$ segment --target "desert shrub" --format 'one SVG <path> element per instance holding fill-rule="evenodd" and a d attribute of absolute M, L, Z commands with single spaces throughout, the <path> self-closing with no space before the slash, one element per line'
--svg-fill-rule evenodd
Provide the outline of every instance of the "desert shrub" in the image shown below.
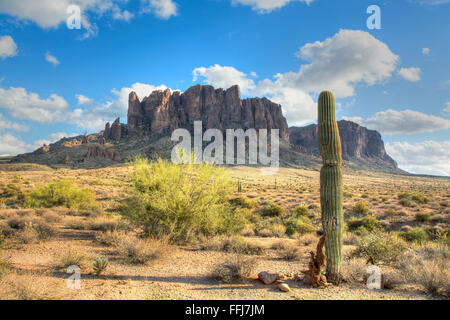
<path fill-rule="evenodd" d="M 292 216 L 285 220 L 286 232 L 287 236 L 291 236 L 295 234 L 304 235 L 304 234 L 314 232 L 316 229 L 309 218 L 304 216 L 300 216 L 296 217 Z"/>
<path fill-rule="evenodd" d="M 147 234 L 155 237 L 166 236 L 172 241 L 183 242 L 194 240 L 200 236 L 211 237 L 220 234 L 236 234 L 244 228 L 246 220 L 241 211 L 230 206 L 228 200 L 233 188 L 232 184 L 224 169 L 203 163 L 199 165 L 178 165 L 160 159 L 155 162 L 150 162 L 146 159 L 136 158 L 131 165 L 133 169 L 132 179 L 133 189 L 133 195 L 127 199 L 121 209 L 122 214 L 138 225 L 143 227 Z"/>
<path fill-rule="evenodd" d="M 86 259 L 86 255 L 74 249 L 69 249 L 68 251 L 64 253 L 61 257 L 59 257 L 56 263 L 56 267 L 65 269 L 71 266 L 76 266 L 81 267 L 84 263 Z"/>
<path fill-rule="evenodd" d="M 425 230 L 419 227 L 416 227 L 406 231 L 399 231 L 398 233 L 400 237 L 409 242 L 415 242 L 422 243 L 428 240 L 429 236 Z"/>
<path fill-rule="evenodd" d="M 30 223 L 26 223 L 26 225 L 19 231 L 15 234 L 15 238 L 21 243 L 26 244 L 28 244 L 39 241 L 39 237 L 38 233 L 35 228 L 33 228 L 31 221 Z"/>
<path fill-rule="evenodd" d="M 352 211 L 357 214 L 362 215 L 367 215 L 369 213 L 369 209 L 368 205 L 364 202 L 363 201 L 359 201 L 353 208 Z"/>
<path fill-rule="evenodd" d="M 416 221 L 420 222 L 422 223 L 427 222 L 431 220 L 431 214 L 427 212 L 423 212 L 425 213 L 417 213 L 415 216 Z"/>
<path fill-rule="evenodd" d="M 21 187 L 15 184 L 11 183 L 6 185 L 6 187 L 4 187 L 3 191 L 0 195 L 5 204 L 22 203 L 24 199 L 24 193 Z"/>
<path fill-rule="evenodd" d="M 400 266 L 404 280 L 409 283 L 420 285 L 423 289 L 432 294 L 438 294 L 450 297 L 450 263 L 449 254 L 446 248 L 419 247 L 418 249 L 407 252 L 401 261 Z"/>
<path fill-rule="evenodd" d="M 367 264 L 363 260 L 352 257 L 343 259 L 342 266 L 342 276 L 345 281 L 351 283 L 364 282 L 367 272 Z"/>
<path fill-rule="evenodd" d="M 302 252 L 301 251 L 297 246 L 290 244 L 286 245 L 284 245 L 279 247 L 278 252 L 280 258 L 287 261 L 296 261 L 300 260 L 302 256 Z"/>
<path fill-rule="evenodd" d="M 430 199 L 424 195 L 418 192 L 413 192 L 411 193 L 402 193 L 398 194 L 398 198 L 403 206 L 410 206 L 412 205 L 411 201 L 413 201 L 420 204 L 425 204 L 429 203 Z"/>
<path fill-rule="evenodd" d="M 252 274 L 256 261 L 256 259 L 239 254 L 234 254 L 216 267 L 213 272 L 213 277 L 218 280 L 225 283 L 241 283 L 247 281 L 248 277 Z"/>
<path fill-rule="evenodd" d="M 0 280 L 2 276 L 6 274 L 10 271 L 10 263 L 6 260 L 0 256 Z M 1 250 L 0 252 L 1 254 Z"/>
<path fill-rule="evenodd" d="M 100 217 L 89 221 L 89 228 L 92 230 L 105 232 L 107 231 L 111 231 L 120 229 L 122 226 L 118 220 L 106 218 L 107 217 Z"/>
<path fill-rule="evenodd" d="M 57 180 L 59 181 L 50 182 L 42 186 L 34 188 L 30 193 L 25 196 L 25 207 L 32 208 L 36 208 L 43 207 L 48 208 L 61 206 L 82 211 L 86 211 L 98 208 L 95 202 L 95 195 L 90 189 L 78 189 L 73 181 L 65 180 Z"/>
<path fill-rule="evenodd" d="M 353 233 L 346 232 L 344 235 L 343 240 L 343 244 L 346 245 L 352 245 L 356 246 L 359 245 L 360 239 L 358 236 Z"/>
<path fill-rule="evenodd" d="M 280 223 L 273 223 L 269 225 L 269 230 L 271 231 L 272 235 L 272 236 L 280 238 L 284 236 L 286 233 L 286 228 L 284 224 Z"/>
<path fill-rule="evenodd" d="M 284 215 L 284 208 L 278 205 L 271 203 L 269 203 L 264 206 L 261 213 L 263 217 L 283 217 Z"/>
<path fill-rule="evenodd" d="M 398 213 L 395 209 L 391 208 L 389 209 L 384 212 L 384 216 L 387 217 L 393 217 L 397 215 L 398 215 Z"/>
<path fill-rule="evenodd" d="M 303 216 L 307 216 L 309 212 L 309 210 L 307 206 L 305 205 L 299 205 L 295 210 L 293 214 L 293 216 L 298 217 Z"/>
<path fill-rule="evenodd" d="M 124 261 L 130 264 L 145 264 L 151 261 L 154 261 L 164 257 L 168 253 L 170 248 L 165 240 L 147 239 L 143 239 L 137 238 L 131 235 L 128 235 L 120 238 L 117 244 L 117 248 L 119 253 L 122 257 Z"/>
<path fill-rule="evenodd" d="M 247 209 L 252 209 L 256 207 L 257 205 L 257 204 L 254 200 L 250 200 L 243 197 L 234 197 L 236 198 L 231 198 L 229 201 L 231 205 Z"/>
<path fill-rule="evenodd" d="M 368 231 L 371 232 L 377 229 L 378 229 L 382 228 L 378 220 L 373 216 L 366 216 L 361 218 L 357 218 L 355 217 L 350 219 L 347 224 L 349 229 L 349 230 L 354 231 L 359 230 L 357 229 L 363 228 Z"/>
<path fill-rule="evenodd" d="M 107 230 L 106 232 L 102 232 L 97 234 L 96 236 L 96 240 L 100 243 L 107 246 L 114 246 L 118 245 L 119 241 L 126 235 L 123 232 L 115 230 Z"/>
<path fill-rule="evenodd" d="M 46 240 L 51 238 L 55 236 L 56 232 L 56 230 L 53 226 L 46 222 L 42 221 L 38 221 L 37 223 L 33 223 L 32 226 L 36 231 L 38 235 L 38 239 L 41 240 Z"/>
<path fill-rule="evenodd" d="M 357 248 L 353 251 L 352 256 L 357 257 L 361 257 L 366 259 L 370 262 L 376 264 L 380 262 L 389 263 L 396 261 L 405 250 L 404 244 L 393 236 L 379 231 L 375 231 L 366 236 L 362 237 Z"/>
<path fill-rule="evenodd" d="M 95 259 L 93 263 L 93 269 L 96 275 L 98 276 L 108 267 L 109 263 L 109 262 L 108 258 L 100 257 L 99 257 Z"/>

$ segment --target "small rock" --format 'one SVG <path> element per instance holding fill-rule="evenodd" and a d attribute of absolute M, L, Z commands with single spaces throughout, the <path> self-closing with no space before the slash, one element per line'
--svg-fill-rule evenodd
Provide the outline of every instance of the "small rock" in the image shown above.
<path fill-rule="evenodd" d="M 277 273 L 274 273 L 262 272 L 258 274 L 258 279 L 262 281 L 264 284 L 268 285 L 273 283 L 277 281 L 280 277 L 281 276 Z"/>
<path fill-rule="evenodd" d="M 282 283 L 278 285 L 279 290 L 285 292 L 289 292 L 290 290 L 290 289 L 289 285 L 285 283 Z"/>

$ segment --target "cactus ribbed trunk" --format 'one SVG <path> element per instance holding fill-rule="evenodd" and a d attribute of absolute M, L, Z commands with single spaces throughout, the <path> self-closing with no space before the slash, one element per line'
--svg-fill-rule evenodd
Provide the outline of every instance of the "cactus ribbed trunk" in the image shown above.
<path fill-rule="evenodd" d="M 318 112 L 318 132 L 319 146 L 323 161 L 323 165 L 320 176 L 320 192 L 323 230 L 327 233 L 327 239 L 325 244 L 327 260 L 327 280 L 332 283 L 337 284 L 341 281 L 341 274 L 343 231 L 343 212 L 342 201 L 343 197 L 342 182 L 342 155 L 341 144 L 338 127 L 336 119 L 336 112 L 335 99 L 332 93 L 328 91 L 324 91 L 319 95 Z"/>

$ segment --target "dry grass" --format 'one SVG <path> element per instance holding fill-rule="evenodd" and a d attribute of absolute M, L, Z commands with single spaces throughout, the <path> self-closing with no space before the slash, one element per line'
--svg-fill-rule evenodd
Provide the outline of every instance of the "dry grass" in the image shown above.
<path fill-rule="evenodd" d="M 120 255 L 125 262 L 132 264 L 145 264 L 156 261 L 165 257 L 169 254 L 172 249 L 165 240 L 147 239 L 141 239 L 131 235 L 126 235 L 118 239 L 117 245 L 117 249 Z"/>
<path fill-rule="evenodd" d="M 239 254 L 234 254 L 226 259 L 226 261 L 216 266 L 213 272 L 213 278 L 225 283 L 241 283 L 246 282 L 251 275 L 254 269 L 255 269 L 256 259 Z"/>

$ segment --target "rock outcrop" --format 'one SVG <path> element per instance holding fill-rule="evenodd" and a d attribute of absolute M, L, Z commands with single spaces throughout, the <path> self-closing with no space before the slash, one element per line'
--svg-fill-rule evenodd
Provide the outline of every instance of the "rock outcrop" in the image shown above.
<path fill-rule="evenodd" d="M 88 151 L 84 159 L 86 160 L 95 159 L 107 159 L 116 161 L 120 161 L 121 159 L 120 153 L 116 150 L 111 149 L 107 148 L 104 148 L 98 145 L 91 145 L 88 147 Z"/>
<path fill-rule="evenodd" d="M 126 126 L 120 123 L 120 118 L 117 118 L 113 123 L 111 126 L 109 122 L 105 125 L 105 128 L 103 134 L 103 138 L 106 140 L 112 140 L 118 142 L 119 142 L 122 136 L 126 134 L 127 128 Z"/>
<path fill-rule="evenodd" d="M 161 90 L 155 91 L 141 101 L 135 92 L 131 92 L 129 96 L 128 125 L 128 130 L 136 130 L 141 127 L 146 127 L 153 133 L 159 134 L 166 133 L 178 128 L 184 128 L 191 130 L 195 121 L 202 121 L 205 130 L 211 128 L 216 128 L 224 132 L 225 129 L 241 128 L 245 130 L 250 128 L 261 129 L 280 129 L 280 138 L 289 142 L 289 131 L 287 123 L 282 113 L 281 106 L 265 98 L 255 98 L 241 99 L 239 86 L 234 86 L 226 90 L 220 89 L 215 89 L 211 86 L 197 85 L 187 89 L 182 95 L 179 91 Z"/>
<path fill-rule="evenodd" d="M 379 159 L 387 163 L 391 166 L 396 168 L 397 164 L 386 152 L 383 141 L 380 134 L 374 130 L 370 130 L 351 121 L 341 120 L 338 124 L 341 139 L 342 149 L 342 156 L 344 160 L 349 160 L 355 158 L 359 159 L 367 157 Z M 290 127 L 290 142 L 294 145 L 303 148 L 308 152 L 319 156 L 319 153 L 317 131 L 317 125 L 313 124 L 305 127 Z"/>

